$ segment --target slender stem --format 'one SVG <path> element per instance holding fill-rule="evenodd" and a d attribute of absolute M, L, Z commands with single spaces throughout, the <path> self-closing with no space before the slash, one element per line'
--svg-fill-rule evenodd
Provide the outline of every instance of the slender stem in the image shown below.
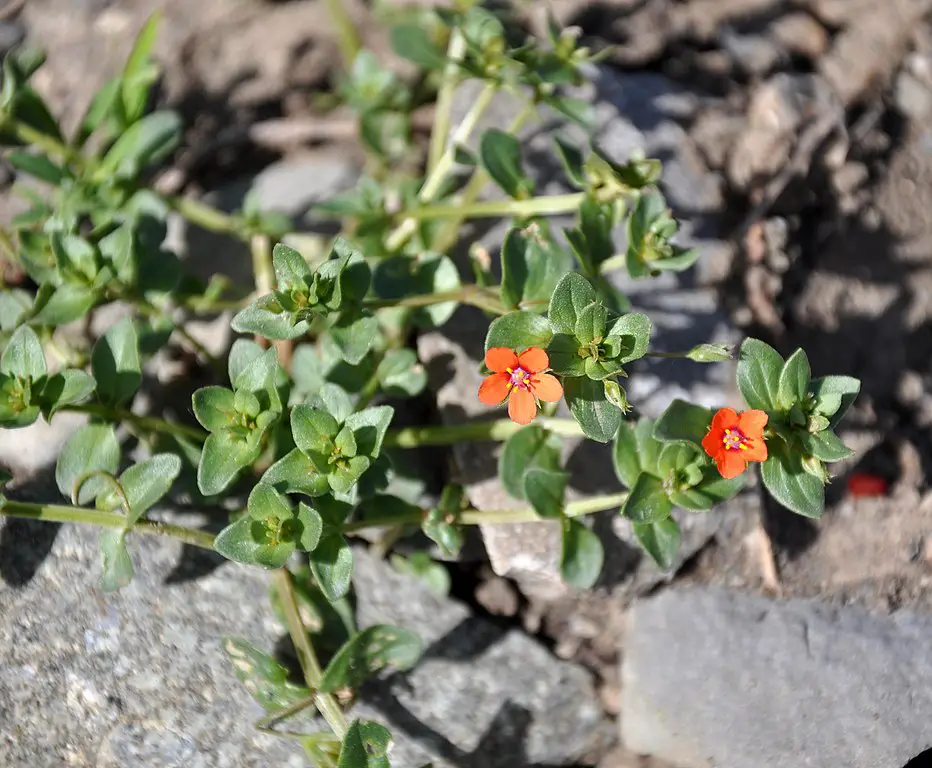
<path fill-rule="evenodd" d="M 433 445 L 447 445 L 469 440 L 480 440 L 503 441 L 522 429 L 522 425 L 517 424 L 509 419 L 500 419 L 493 421 L 472 422 L 458 425 L 423 427 L 411 427 L 390 431 L 386 435 L 384 444 L 389 447 L 408 448 Z M 541 417 L 534 422 L 557 435 L 568 437 L 583 436 L 583 432 L 578 423 L 572 419 Z"/>
<path fill-rule="evenodd" d="M 484 510 L 471 509 L 461 512 L 456 519 L 457 523 L 463 525 L 504 524 L 527 522 L 538 522 L 544 519 L 531 508 L 520 508 L 516 509 Z M 343 533 L 351 533 L 370 528 L 420 524 L 430 510 L 414 510 L 409 512 L 374 516 L 344 524 Z M 619 506 L 624 503 L 628 496 L 627 491 L 584 499 L 567 504 L 564 510 L 565 517 L 579 517 Z"/>
<path fill-rule="evenodd" d="M 315 706 L 315 696 L 308 696 L 285 708 L 272 713 L 255 721 L 254 726 L 257 730 L 274 736 L 290 738 L 303 738 L 312 734 L 289 731 L 276 730 L 273 726 L 282 721 L 288 719 L 311 707 Z"/>
<path fill-rule="evenodd" d="M 336 735 L 342 740 L 346 732 L 347 725 L 343 712 L 332 694 L 318 692 L 323 672 L 305 626 L 301 618 L 291 573 L 285 567 L 276 571 L 274 578 L 275 587 L 278 593 L 290 635 L 295 646 L 307 685 L 315 694 L 315 704 Z"/>
<path fill-rule="evenodd" d="M 444 70 L 442 83 L 439 89 L 435 110 L 435 120 L 432 128 L 428 158 L 428 171 L 435 169 L 442 155 L 450 131 L 451 115 L 454 91 L 458 80 L 458 66 L 465 53 L 465 39 L 459 27 L 452 29 L 448 45 L 446 66 Z"/>
<path fill-rule="evenodd" d="M 400 299 L 371 299 L 365 301 L 364 306 L 370 309 L 377 309 L 395 307 L 419 308 L 447 302 L 457 302 L 469 304 L 492 312 L 496 314 L 504 314 L 508 311 L 500 302 L 495 292 L 476 285 L 467 285 L 452 291 L 408 296 Z"/>
<path fill-rule="evenodd" d="M 108 419 L 114 421 L 125 421 L 147 432 L 158 432 L 186 438 L 201 443 L 206 440 L 207 434 L 198 428 L 168 421 L 160 418 L 136 414 L 127 410 L 105 406 L 101 404 L 65 405 L 61 410 L 84 413 Z"/>
<path fill-rule="evenodd" d="M 575 211 L 584 200 L 585 193 L 573 193 L 561 195 L 544 196 L 525 200 L 504 200 L 486 201 L 460 205 L 456 204 L 430 205 L 408 210 L 402 213 L 406 218 L 421 220 L 441 218 L 457 218 L 461 219 L 519 216 L 552 215 Z"/>
<path fill-rule="evenodd" d="M 257 295 L 261 296 L 271 292 L 277 283 L 273 265 L 271 249 L 272 247 L 270 239 L 267 235 L 258 234 L 251 236 L 250 243 L 251 257 Z"/>
<path fill-rule="evenodd" d="M 188 197 L 180 196 L 166 197 L 166 202 L 177 212 L 190 222 L 207 230 L 220 234 L 229 234 L 244 239 L 244 228 L 236 218 L 205 203 Z"/>
<path fill-rule="evenodd" d="M 360 49 L 361 45 L 354 23 L 346 11 L 344 0 L 325 0 L 325 4 L 333 25 L 337 32 L 337 41 L 343 61 L 345 70 L 349 71 L 353 64 Z"/>
<path fill-rule="evenodd" d="M 489 104 L 498 87 L 496 83 L 488 83 L 480 92 L 472 106 L 452 136 L 443 153 L 426 179 L 417 197 L 420 202 L 429 202 L 435 198 L 454 163 L 456 147 L 465 142 L 475 128 Z M 417 229 L 417 219 L 412 212 L 407 212 L 406 217 L 386 241 L 386 247 L 393 252 L 404 245 Z"/>
<path fill-rule="evenodd" d="M 475 202 L 490 178 L 485 169 L 480 166 L 474 170 L 471 178 L 459 196 L 459 205 L 470 205 Z M 455 244 L 459 236 L 459 229 L 463 219 L 459 217 L 454 217 L 447 221 L 441 229 L 433 248 L 439 252 L 446 252 L 451 246 Z M 528 120 L 535 116 L 537 112 L 536 105 L 529 101 L 506 129 L 506 133 L 517 134 Z"/>
<path fill-rule="evenodd" d="M 213 550 L 214 536 L 208 532 L 156 521 L 141 520 L 130 526 L 126 526 L 127 520 L 123 515 L 92 509 L 60 505 L 48 505 L 7 500 L 0 501 L 0 516 L 22 518 L 62 523 L 80 523 L 115 529 L 126 529 L 138 534 L 167 536 L 206 550 Z"/>

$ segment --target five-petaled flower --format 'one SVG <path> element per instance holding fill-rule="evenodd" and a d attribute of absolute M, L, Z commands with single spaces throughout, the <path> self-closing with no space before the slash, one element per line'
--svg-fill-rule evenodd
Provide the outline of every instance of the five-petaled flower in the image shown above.
<path fill-rule="evenodd" d="M 763 430 L 768 421 L 768 414 L 760 410 L 745 411 L 739 414 L 729 408 L 720 408 L 713 417 L 709 431 L 702 441 L 702 445 L 707 454 L 714 459 L 721 475 L 727 479 L 735 478 L 743 472 L 750 461 L 761 462 L 766 461 L 768 454 L 766 444 L 763 437 Z"/>
<path fill-rule="evenodd" d="M 549 366 L 549 359 L 545 350 L 531 346 L 518 356 L 514 350 L 502 347 L 489 348 L 485 356 L 485 364 L 493 373 L 484 380 L 478 392 L 479 400 L 486 405 L 498 405 L 508 398 L 509 402 L 508 410 L 509 416 L 516 423 L 529 424 L 537 414 L 537 399 L 549 402 L 558 402 L 563 394 L 562 386 L 555 376 L 544 372 Z"/>

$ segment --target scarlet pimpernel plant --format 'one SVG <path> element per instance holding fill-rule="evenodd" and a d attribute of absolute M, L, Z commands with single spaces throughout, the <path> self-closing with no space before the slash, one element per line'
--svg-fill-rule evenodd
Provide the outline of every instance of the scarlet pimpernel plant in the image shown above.
<path fill-rule="evenodd" d="M 341 97 L 358 114 L 359 134 L 372 160 L 356 186 L 319 207 L 343 228 L 322 253 L 304 252 L 288 220 L 250 205 L 230 215 L 193 199 L 162 194 L 148 184 L 152 172 L 182 141 L 182 121 L 172 110 L 149 110 L 157 69 L 150 57 L 158 19 L 144 27 L 122 73 L 101 89 L 74 132 L 68 136 L 29 82 L 44 59 L 35 50 L 17 49 L 4 60 L 0 107 L 0 143 L 13 167 L 45 185 L 0 239 L 4 259 L 20 268 L 25 280 L 0 289 L 0 427 L 15 430 L 67 410 L 88 417 L 62 447 L 54 477 L 66 504 L 21 501 L 14 486 L 0 497 L 0 515 L 100 526 L 101 589 L 119 590 L 134 578 L 133 537 L 166 535 L 271 573 L 275 608 L 298 648 L 304 680 L 296 684 L 273 657 L 232 633 L 224 645 L 241 680 L 269 714 L 259 725 L 269 730 L 306 708 L 316 708 L 331 730 L 297 735 L 311 762 L 323 768 L 385 768 L 391 734 L 380 724 L 354 719 L 345 694 L 385 667 L 407 669 L 418 661 L 420 641 L 404 628 L 379 626 L 356 632 L 350 601 L 354 534 L 364 529 L 422 530 L 447 557 L 457 554 L 465 525 L 557 519 L 563 528 L 563 577 L 577 589 L 596 584 L 605 554 L 584 516 L 612 509 L 629 521 L 646 554 L 664 569 L 674 562 L 680 536 L 674 508 L 706 514 L 738 493 L 759 464 L 763 488 L 787 510 L 815 519 L 822 514 L 829 464 L 851 455 L 834 431 L 859 392 L 858 380 L 837 375 L 814 378 L 802 349 L 785 358 L 764 342 L 749 337 L 737 351 L 737 383 L 745 406 L 714 410 L 676 399 L 657 420 L 637 418 L 622 383 L 648 355 L 682 358 L 682 365 L 725 363 L 731 353 L 715 340 L 681 352 L 652 348 L 652 324 L 608 278 L 617 269 L 638 280 L 689 268 L 699 255 L 676 242 L 677 226 L 659 188 L 661 162 L 641 156 L 619 158 L 556 133 L 552 147 L 574 192 L 542 195 L 525 167 L 519 131 L 544 113 L 587 128 L 587 106 L 566 92 L 598 58 L 552 22 L 548 38 L 515 43 L 499 16 L 466 0 L 441 10 L 419 9 L 391 32 L 394 49 L 422 69 L 418 82 L 437 87 L 434 128 L 420 165 L 411 132 L 412 86 L 347 41 Z M 463 424 L 395 427 L 392 402 L 424 393 L 428 376 L 409 340 L 417 330 L 442 327 L 460 305 L 471 305 L 488 315 L 484 381 L 475 396 L 491 410 L 506 403 L 508 414 Z M 500 483 L 527 506 L 509 510 L 471 509 L 463 488 L 451 483 L 434 506 L 422 508 L 419 489 L 398 482 L 392 459 L 405 449 L 470 440 L 501 441 Z M 256 284 L 240 287 L 219 276 L 204 284 L 166 246 L 166 221 L 173 212 L 202 227 L 243 240 L 251 249 Z M 200 357 L 210 380 L 181 409 L 145 412 L 139 393 L 146 364 L 165 345 L 180 345 Z M 559 443 L 567 436 L 609 444 L 622 490 L 569 502 Z M 467 221 L 498 217 L 511 223 L 492 271 L 487 254 L 472 250 L 470 283 L 451 255 Z M 220 534 L 169 523 L 154 511 L 181 490 L 227 517 Z M 223 360 L 214 359 L 187 327 L 191 319 L 230 310 L 237 339 Z M 108 304 L 121 304 L 123 317 L 97 337 L 60 332 Z M 326 667 L 320 663 L 319 645 L 334 641 L 304 622 L 322 606 L 343 618 Z M 479 122 L 498 93 L 520 104 L 512 123 L 478 132 Z M 459 123 L 451 119 L 452 94 L 467 80 L 479 83 L 478 94 Z M 120 437 L 130 433 L 144 450 L 130 456 Z M 568 227 L 553 223 L 557 214 L 575 217 Z"/>

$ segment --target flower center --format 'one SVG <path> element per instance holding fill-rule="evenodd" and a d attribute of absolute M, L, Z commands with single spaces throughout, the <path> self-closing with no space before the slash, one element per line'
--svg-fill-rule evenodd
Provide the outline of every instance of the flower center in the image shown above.
<path fill-rule="evenodd" d="M 739 450 L 747 450 L 751 440 L 743 434 L 738 428 L 732 429 L 725 429 L 722 441 L 726 450 L 734 451 Z"/>
<path fill-rule="evenodd" d="M 506 371 L 510 376 L 510 388 L 522 388 L 528 390 L 530 390 L 532 374 L 519 366 L 515 369 L 507 368 Z"/>

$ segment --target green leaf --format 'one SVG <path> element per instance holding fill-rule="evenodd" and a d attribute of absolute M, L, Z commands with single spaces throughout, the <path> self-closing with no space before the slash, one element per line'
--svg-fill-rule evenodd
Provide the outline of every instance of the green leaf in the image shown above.
<path fill-rule="evenodd" d="M 526 174 L 523 169 L 520 143 L 516 137 L 499 129 L 491 128 L 482 133 L 479 144 L 479 156 L 481 164 L 500 188 L 511 197 L 517 199 L 525 199 L 533 190 L 533 182 Z"/>
<path fill-rule="evenodd" d="M 131 318 L 126 317 L 113 326 L 95 343 L 91 357 L 93 375 L 97 383 L 98 396 L 106 405 L 117 406 L 132 398 L 141 383 L 142 378 L 137 331 Z"/>
<path fill-rule="evenodd" d="M 594 289 L 587 279 L 575 272 L 569 272 L 560 281 L 556 287 L 550 301 L 548 315 L 554 333 L 561 333 L 574 336 L 576 324 L 582 311 L 598 298 Z"/>
<path fill-rule="evenodd" d="M 379 263 L 374 276 L 375 293 L 382 299 L 399 299 L 416 294 L 447 293 L 457 291 L 461 286 L 459 271 L 451 259 L 446 255 L 428 252 L 415 259 L 407 257 L 397 257 L 384 260 Z M 458 303 L 454 300 L 412 310 L 410 316 L 414 325 L 428 329 L 440 327 L 448 321 L 457 307 Z"/>
<path fill-rule="evenodd" d="M 855 400 L 860 390 L 860 380 L 847 376 L 827 376 L 812 381 L 809 388 L 814 398 L 814 412 L 829 419 L 829 426 L 835 427 Z"/>
<path fill-rule="evenodd" d="M 276 243 L 273 249 L 272 256 L 273 265 L 279 289 L 284 290 L 296 287 L 306 287 L 307 279 L 312 276 L 312 271 L 302 255 L 294 249 L 282 243 Z"/>
<path fill-rule="evenodd" d="M 330 488 L 336 493 L 345 494 L 349 492 L 370 466 L 372 460 L 367 456 L 356 456 L 351 458 L 338 461 L 332 466 L 327 478 Z"/>
<path fill-rule="evenodd" d="M 148 101 L 150 89 L 158 77 L 158 69 L 150 63 L 150 55 L 155 42 L 162 13 L 156 11 L 148 19 L 138 35 L 125 65 L 120 83 L 120 90 L 125 118 L 128 125 L 136 122 L 143 114 Z"/>
<path fill-rule="evenodd" d="M 355 720 L 349 727 L 344 737 L 339 757 L 338 768 L 391 768 L 387 755 L 392 741 L 390 732 L 383 726 L 377 723 L 359 720 Z"/>
<path fill-rule="evenodd" d="M 301 531 L 298 539 L 302 550 L 306 552 L 311 552 L 315 550 L 319 543 L 323 529 L 323 522 L 319 513 L 314 509 L 299 501 L 297 509 L 297 519 L 301 526 Z"/>
<path fill-rule="evenodd" d="M 261 346 L 254 341 L 250 339 L 239 338 L 234 341 L 229 353 L 228 364 L 228 372 L 230 383 L 236 382 L 242 372 L 259 358 L 263 356 L 266 352 Z"/>
<path fill-rule="evenodd" d="M 457 522 L 465 500 L 465 491 L 461 485 L 446 485 L 441 494 L 440 500 L 437 506 L 429 511 L 422 523 L 422 530 L 429 539 L 437 544 L 444 556 L 452 558 L 456 557 L 463 545 L 463 533 Z"/>
<path fill-rule="evenodd" d="M 306 688 L 289 682 L 287 669 L 279 664 L 270 656 L 260 651 L 243 639 L 227 637 L 223 639 L 223 648 L 229 657 L 238 680 L 243 684 L 249 694 L 267 711 L 271 712 L 284 709 L 308 697 L 310 693 Z"/>
<path fill-rule="evenodd" d="M 16 169 L 54 186 L 58 186 L 71 175 L 55 163 L 46 155 L 40 153 L 36 154 L 16 151 L 7 155 L 7 160 Z"/>
<path fill-rule="evenodd" d="M 701 447 L 701 442 L 708 432 L 711 424 L 712 414 L 710 409 L 687 402 L 676 398 L 668 407 L 657 421 L 654 427 L 654 436 L 657 440 L 664 441 L 687 442 Z"/>
<path fill-rule="evenodd" d="M 373 316 L 355 316 L 349 312 L 341 317 L 337 323 L 330 328 L 330 335 L 340 352 L 343 360 L 352 365 L 359 364 L 372 347 L 379 333 L 379 323 Z"/>
<path fill-rule="evenodd" d="M 166 158 L 171 154 L 180 142 L 183 128 L 182 121 L 177 113 L 169 111 L 160 111 L 149 114 L 125 130 L 103 158 L 97 173 L 99 179 L 114 176 L 131 179 L 135 178 L 149 165 Z"/>
<path fill-rule="evenodd" d="M 68 369 L 59 372 L 48 378 L 42 390 L 41 397 L 42 408 L 49 418 L 59 409 L 65 406 L 82 401 L 94 391 L 95 385 L 94 379 L 83 370 Z"/>
<path fill-rule="evenodd" d="M 803 438 L 803 446 L 807 453 L 823 461 L 830 462 L 839 461 L 850 457 L 855 453 L 847 447 L 835 433 L 829 429 L 815 434 L 806 434 Z"/>
<path fill-rule="evenodd" d="M 576 377 L 586 375 L 586 363 L 590 358 L 583 357 L 579 354 L 581 346 L 574 335 L 562 333 L 557 333 L 552 338 L 547 350 L 553 372 L 565 376 Z"/>
<path fill-rule="evenodd" d="M 33 330 L 25 326 L 21 326 L 12 335 L 0 358 L 0 373 L 36 382 L 47 374 L 47 368 L 44 353 L 38 337 Z"/>
<path fill-rule="evenodd" d="M 587 345 L 597 340 L 601 342 L 606 336 L 607 310 L 601 302 L 595 301 L 588 305 L 579 313 L 573 334 L 578 342 L 582 345 Z"/>
<path fill-rule="evenodd" d="M 564 519 L 563 526 L 561 565 L 561 574 L 564 581 L 571 586 L 578 589 L 588 589 L 594 586 L 601 572 L 604 561 L 604 549 L 597 535 L 579 521 L 574 519 Z"/>
<path fill-rule="evenodd" d="M 322 386 L 317 396 L 311 400 L 312 404 L 321 406 L 339 422 L 343 423 L 353 411 L 353 405 L 348 395 L 342 388 L 335 384 L 328 382 Z"/>
<path fill-rule="evenodd" d="M 101 558 L 101 573 L 99 581 L 99 586 L 102 592 L 115 592 L 130 584 L 134 575 L 133 565 L 125 543 L 126 530 L 106 529 L 99 533 L 99 543 Z"/>
<path fill-rule="evenodd" d="M 329 456 L 335 447 L 333 441 L 339 431 L 340 426 L 336 419 L 327 412 L 304 405 L 297 405 L 291 412 L 291 429 L 297 447 L 307 454 L 319 453 Z"/>
<path fill-rule="evenodd" d="M 639 457 L 639 451 L 634 426 L 629 422 L 622 422 L 615 437 L 612 456 L 614 469 L 619 480 L 625 487 L 629 488 L 633 486 L 642 470 Z"/>
<path fill-rule="evenodd" d="M 639 313 L 628 313 L 618 318 L 609 328 L 606 335 L 610 338 L 633 338 L 634 345 L 630 348 L 623 346 L 624 352 L 618 361 L 622 364 L 644 357 L 647 352 L 652 330 L 652 323 L 646 315 Z"/>
<path fill-rule="evenodd" d="M 315 346 L 308 344 L 303 344 L 296 347 L 292 357 L 291 374 L 294 381 L 295 389 L 301 395 L 315 395 L 324 384 L 326 372 L 325 366 Z"/>
<path fill-rule="evenodd" d="M 340 534 L 331 534 L 324 535 L 311 556 L 310 565 L 313 574 L 324 595 L 332 604 L 347 594 L 350 588 L 353 563 L 352 552 L 345 538 Z"/>
<path fill-rule="evenodd" d="M 231 322 L 232 329 L 239 333 L 257 334 L 271 340 L 292 340 L 306 335 L 309 327 L 306 320 L 298 320 L 295 314 L 284 311 L 274 295 L 270 294 L 259 298 L 236 314 Z"/>
<path fill-rule="evenodd" d="M 778 409 L 778 395 L 780 375 L 784 365 L 784 361 L 777 351 L 765 343 L 756 339 L 748 338 L 741 345 L 737 367 L 737 380 L 740 391 L 749 407 L 770 412 Z"/>
<path fill-rule="evenodd" d="M 399 573 L 417 578 L 432 592 L 441 597 L 449 595 L 451 584 L 450 572 L 444 565 L 433 560 L 428 552 L 418 551 L 407 557 L 394 553 L 390 556 L 390 562 L 393 568 Z"/>
<path fill-rule="evenodd" d="M 90 473 L 98 471 L 114 475 L 119 467 L 120 455 L 120 447 L 112 426 L 98 425 L 85 425 L 79 429 L 66 441 L 57 460 L 55 476 L 58 488 L 65 497 L 73 499 L 79 505 L 87 504 L 108 487 L 105 478 L 95 477 L 85 480 Z M 80 490 L 74 498 L 79 482 Z"/>
<path fill-rule="evenodd" d="M 539 347 L 546 350 L 551 340 L 552 334 L 549 321 L 540 315 L 525 311 L 510 312 L 497 318 L 490 325 L 485 342 L 485 350 L 495 347 L 503 347 L 512 349 L 519 353 L 530 347 Z"/>
<path fill-rule="evenodd" d="M 204 428 L 211 432 L 217 432 L 232 425 L 236 419 L 235 398 L 234 392 L 227 388 L 219 386 L 209 386 L 195 391 L 192 396 L 192 404 L 195 417 Z"/>
<path fill-rule="evenodd" d="M 562 137 L 556 136 L 554 140 L 558 154 L 568 177 L 569 181 L 578 189 L 584 189 L 587 183 L 584 166 L 584 156 L 578 147 Z"/>
<path fill-rule="evenodd" d="M 802 403 L 807 394 L 811 376 L 811 371 L 808 359 L 803 349 L 797 349 L 786 361 L 781 370 L 778 381 L 777 403 L 785 410 L 789 410 L 798 403 Z"/>
<path fill-rule="evenodd" d="M 526 501 L 525 488 L 525 473 L 533 469 L 538 469 L 557 473 L 560 469 L 560 458 L 561 440 L 537 425 L 530 425 L 513 434 L 505 443 L 498 462 L 498 475 L 506 491 L 514 498 Z"/>
<path fill-rule="evenodd" d="M 394 414 L 394 409 L 390 406 L 385 405 L 365 409 L 351 414 L 345 418 L 344 424 L 353 431 L 357 445 L 359 454 L 373 458 L 378 458 L 386 433 Z"/>
<path fill-rule="evenodd" d="M 762 479 L 765 487 L 775 501 L 791 511 L 809 518 L 820 518 L 824 510 L 824 486 L 821 480 L 808 473 L 804 470 L 799 456 L 778 448 L 775 440 L 770 442 L 770 457 L 761 467 Z"/>
<path fill-rule="evenodd" d="M 332 692 L 342 688 L 355 689 L 387 667 L 403 671 L 411 669 L 420 658 L 423 648 L 420 638 L 414 633 L 403 628 L 385 625 L 377 625 L 368 628 L 354 636 L 339 649 L 324 671 L 319 688 L 322 692 Z"/>
<path fill-rule="evenodd" d="M 427 383 L 427 373 L 423 366 L 419 363 L 417 355 L 412 349 L 392 349 L 387 351 L 377 369 L 377 374 L 381 387 L 389 396 L 398 397 L 412 397 L 418 395 L 425 387 Z"/>
<path fill-rule="evenodd" d="M 154 456 L 129 468 L 120 475 L 119 483 L 130 506 L 130 510 L 124 510 L 127 528 L 132 526 L 153 506 L 168 493 L 181 471 L 181 459 L 175 454 L 161 453 Z M 123 507 L 122 499 L 111 489 L 107 487 L 97 500 L 98 508 L 111 511 Z"/>
<path fill-rule="evenodd" d="M 392 48 L 396 54 L 413 62 L 423 69 L 432 70 L 443 69 L 446 64 L 446 57 L 443 51 L 434 43 L 426 29 L 420 26 L 410 25 L 402 25 L 391 28 L 390 39 Z"/>
<path fill-rule="evenodd" d="M 572 260 L 566 250 L 556 244 L 548 232 L 540 223 L 536 222 L 523 229 L 513 228 L 507 233 L 502 247 L 501 260 L 502 272 L 501 295 L 503 303 L 508 307 L 518 309 L 522 303 L 539 303 L 541 311 L 545 308 L 561 277 L 572 269 Z"/>
<path fill-rule="evenodd" d="M 43 286 L 37 295 L 30 321 L 31 325 L 41 325 L 54 326 L 66 324 L 84 317 L 97 301 L 97 293 L 90 287 L 83 285 L 71 283 L 66 283 L 57 287 Z"/>
<path fill-rule="evenodd" d="M 249 565 L 257 565 L 257 554 L 260 546 L 253 536 L 252 528 L 256 521 L 247 515 L 221 530 L 214 540 L 214 548 L 217 553 L 234 562 Z"/>
<path fill-rule="evenodd" d="M 246 440 L 234 435 L 227 429 L 207 436 L 198 467 L 197 481 L 199 490 L 207 497 L 221 493 L 235 480 L 239 473 L 257 459 L 260 451 L 259 440 Z"/>
<path fill-rule="evenodd" d="M 565 472 L 558 472 L 535 468 L 531 468 L 524 475 L 524 494 L 537 514 L 544 518 L 551 518 L 558 517 L 562 514 L 566 488 L 569 478 L 569 474 Z"/>
<path fill-rule="evenodd" d="M 76 147 L 82 147 L 94 130 L 117 109 L 122 110 L 121 94 L 122 78 L 113 78 L 104 84 L 95 94 L 81 122 L 73 142 Z"/>
<path fill-rule="evenodd" d="M 278 368 L 277 351 L 271 347 L 246 365 L 233 381 L 233 389 L 256 393 L 263 391 L 270 392 L 274 390 L 275 379 Z"/>
<path fill-rule="evenodd" d="M 32 307 L 33 299 L 27 292 L 19 289 L 0 290 L 0 331 L 10 332 L 16 329 Z"/>
<path fill-rule="evenodd" d="M 618 408 L 624 414 L 628 413 L 631 408 L 628 402 L 626 392 L 615 379 L 606 378 L 603 382 L 603 388 L 606 399 Z"/>
<path fill-rule="evenodd" d="M 690 360 L 701 363 L 708 363 L 723 362 L 732 359 L 731 345 L 723 343 L 708 343 L 697 345 L 690 349 L 686 356 Z"/>
<path fill-rule="evenodd" d="M 702 478 L 698 484 L 692 487 L 671 492 L 670 499 L 675 506 L 694 511 L 707 511 L 712 509 L 715 505 L 733 497 L 742 489 L 745 483 L 746 473 L 730 480 L 722 478 L 715 466 L 707 466 L 702 469 Z"/>
<path fill-rule="evenodd" d="M 326 473 L 299 449 L 295 448 L 272 465 L 262 477 L 262 482 L 272 485 L 280 492 L 287 493 L 301 493 L 311 497 L 317 497 L 328 493 L 330 489 Z"/>
<path fill-rule="evenodd" d="M 681 537 L 679 525 L 673 517 L 669 517 L 663 520 L 652 523 L 633 523 L 632 528 L 636 538 L 645 551 L 659 568 L 666 571 L 672 569 L 679 546 Z"/>
<path fill-rule="evenodd" d="M 585 435 L 591 439 L 604 443 L 611 442 L 623 420 L 623 415 L 617 407 L 606 399 L 602 383 L 588 378 L 579 378 L 569 378 L 564 381 L 564 394 L 572 414 L 580 425 Z"/>
<path fill-rule="evenodd" d="M 630 495 L 621 509 L 621 514 L 635 523 L 655 523 L 664 520 L 672 514 L 672 505 L 664 489 L 662 481 L 653 475 L 643 472 L 638 477 L 630 491 Z"/>

